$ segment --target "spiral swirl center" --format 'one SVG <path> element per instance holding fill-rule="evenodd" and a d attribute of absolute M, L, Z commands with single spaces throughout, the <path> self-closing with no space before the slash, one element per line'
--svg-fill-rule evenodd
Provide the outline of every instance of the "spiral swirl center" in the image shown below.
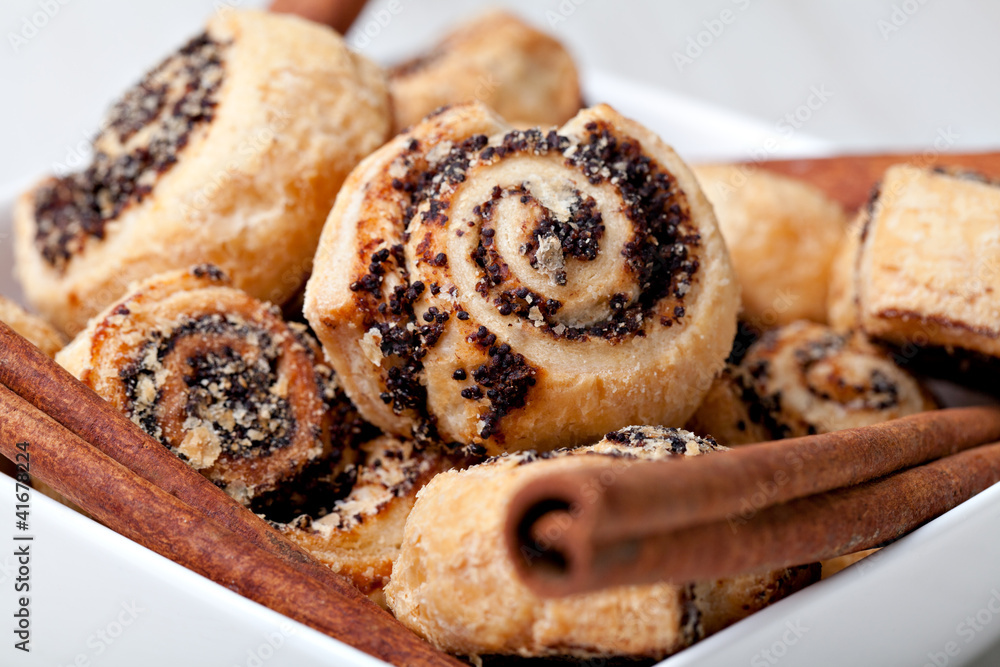
<path fill-rule="evenodd" d="M 270 334 L 248 323 L 218 314 L 193 319 L 167 332 L 157 332 L 147 343 L 135 362 L 120 372 L 131 403 L 131 417 L 149 434 L 183 453 L 193 438 L 201 445 L 233 458 L 257 457 L 288 446 L 295 432 L 296 420 L 278 366 L 282 350 Z"/>

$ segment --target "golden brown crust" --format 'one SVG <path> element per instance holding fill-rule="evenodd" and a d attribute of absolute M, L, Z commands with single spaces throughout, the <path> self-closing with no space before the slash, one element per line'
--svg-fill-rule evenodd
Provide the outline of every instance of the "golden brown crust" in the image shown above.
<path fill-rule="evenodd" d="M 586 442 L 629 423 L 681 424 L 694 410 L 721 364 L 734 336 L 738 291 L 711 209 L 684 163 L 653 134 L 604 105 L 583 111 L 557 132 L 515 131 L 479 104 L 448 109 L 401 135 L 367 158 L 349 178 L 328 220 L 306 295 L 306 314 L 347 391 L 367 419 L 384 430 L 404 437 L 433 435 L 493 452 L 531 448 L 545 449 Z"/>
<path fill-rule="evenodd" d="M 382 604 L 381 590 L 388 581 L 402 541 L 404 526 L 419 489 L 436 474 L 459 464 L 460 460 L 436 447 L 422 447 L 413 442 L 382 436 L 359 446 L 358 460 L 328 483 L 329 494 L 338 484 L 349 489 L 334 500 L 328 495 L 326 505 L 298 515 L 286 523 L 277 524 L 281 532 L 304 548 L 316 559 L 347 578 L 363 592 Z M 264 509 L 265 518 L 271 518 Z"/>
<path fill-rule="evenodd" d="M 6 324 L 41 350 L 49 357 L 53 357 L 66 343 L 66 338 L 46 322 L 40 318 L 31 314 L 9 299 L 0 296 L 0 321 Z"/>
<path fill-rule="evenodd" d="M 728 446 L 733 446 L 771 440 L 774 436 L 763 419 L 754 419 L 759 413 L 759 406 L 752 400 L 747 400 L 743 387 L 738 379 L 740 369 L 728 365 L 717 377 L 697 410 L 685 425 L 685 429 L 700 435 L 709 436 Z"/>
<path fill-rule="evenodd" d="M 421 490 L 405 529 L 402 548 L 385 594 L 393 612 L 406 625 L 441 649 L 464 655 L 502 654 L 528 656 L 568 655 L 578 657 L 632 656 L 637 657 L 662 657 L 686 647 L 698 638 L 752 612 L 763 604 L 812 581 L 814 577 L 791 571 L 685 587 L 667 584 L 620 587 L 563 598 L 539 598 L 522 583 L 506 553 L 503 529 L 511 497 L 531 478 L 562 468 L 602 465 L 611 456 L 623 467 L 636 460 L 660 460 L 677 456 L 691 456 L 720 449 L 713 441 L 700 439 L 687 432 L 659 427 L 628 427 L 595 445 L 541 454 L 521 453 L 496 458 L 465 470 L 442 473 Z"/>
<path fill-rule="evenodd" d="M 244 503 L 295 475 L 314 459 L 325 457 L 341 460 L 346 445 L 361 422 L 339 407 L 347 402 L 328 367 L 318 362 L 319 348 L 303 329 L 285 324 L 276 308 L 229 286 L 228 279 L 213 266 L 159 275 L 139 284 L 90 323 L 87 329 L 56 357 L 59 363 L 195 468 Z"/>
<path fill-rule="evenodd" d="M 918 380 L 897 365 L 889 351 L 858 334 L 838 334 L 823 325 L 801 321 L 768 332 L 750 348 L 739 366 L 729 368 L 718 379 L 687 427 L 696 433 L 710 435 L 726 445 L 737 445 L 865 426 L 936 408 L 935 401 Z"/>
<path fill-rule="evenodd" d="M 17 272 L 29 301 L 59 328 L 72 335 L 82 329 L 88 318 L 123 293 L 130 282 L 162 272 L 210 262 L 231 273 L 235 285 L 256 297 L 282 304 L 307 277 L 323 221 L 344 178 L 361 158 L 386 140 L 390 124 L 388 96 L 382 72 L 373 64 L 350 52 L 332 30 L 292 17 L 252 11 L 230 11 L 216 14 L 203 33 L 174 53 L 115 105 L 95 143 L 95 160 L 82 172 L 44 180 L 19 199 L 15 215 Z"/>
<path fill-rule="evenodd" d="M 571 57 L 562 45 L 552 37 L 533 28 L 510 13 L 494 9 L 459 26 L 426 53 L 390 69 L 389 76 L 397 132 L 420 121 L 423 117 L 442 106 L 474 101 L 482 102 L 518 127 L 558 125 L 572 117 L 582 105 L 577 72 Z"/>
<path fill-rule="evenodd" d="M 825 322 L 827 315 L 826 302 L 833 258 L 846 232 L 847 220 L 840 206 L 811 185 L 746 165 L 697 166 L 694 171 L 714 208 L 742 288 L 743 308 L 741 316 L 760 331 L 801 319 Z"/>
<path fill-rule="evenodd" d="M 693 596 L 700 610 L 702 636 L 709 636 L 753 613 L 817 581 L 824 571 L 818 563 L 759 575 L 743 575 L 729 579 L 698 583 L 693 586 Z"/>
<path fill-rule="evenodd" d="M 821 563 L 821 578 L 824 579 L 830 577 L 879 551 L 880 549 L 876 548 L 843 555 L 826 560 Z"/>
<path fill-rule="evenodd" d="M 849 332 L 859 328 L 857 311 L 854 274 L 858 257 L 858 249 L 860 241 L 859 230 L 866 225 L 870 211 L 863 207 L 856 215 L 852 222 L 851 227 L 838 249 L 831 266 L 831 273 L 827 303 L 828 308 L 827 319 L 830 326 L 841 332 Z"/>
<path fill-rule="evenodd" d="M 853 255 L 838 262 L 838 287 L 831 300 L 840 324 L 855 323 L 868 334 L 904 348 L 921 347 L 955 348 L 992 357 L 1000 356 L 1000 238 L 995 220 L 1000 216 L 1000 187 L 974 175 L 899 165 L 887 170 L 875 198 L 859 216 L 851 247 L 844 252 Z"/>

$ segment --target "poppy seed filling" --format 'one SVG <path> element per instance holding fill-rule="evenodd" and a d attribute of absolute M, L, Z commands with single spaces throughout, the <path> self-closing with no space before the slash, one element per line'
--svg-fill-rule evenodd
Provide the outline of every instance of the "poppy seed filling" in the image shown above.
<path fill-rule="evenodd" d="M 118 217 L 130 206 L 142 202 L 152 191 L 161 176 L 175 164 L 195 131 L 213 120 L 224 75 L 224 58 L 228 44 L 219 42 L 203 33 L 190 41 L 151 71 L 110 110 L 104 127 L 94 139 L 94 153 L 91 163 L 82 171 L 51 179 L 39 187 L 34 196 L 35 246 L 46 263 L 55 270 L 64 271 L 72 258 L 82 252 L 89 239 L 105 239 L 108 223 Z"/>
<path fill-rule="evenodd" d="M 119 373 L 129 399 L 129 416 L 148 433 L 170 447 L 176 448 L 179 443 L 166 442 L 159 407 L 163 398 L 158 379 L 169 365 L 177 364 L 178 360 L 168 358 L 182 340 L 190 336 L 204 338 L 206 343 L 198 346 L 197 351 L 183 358 L 172 372 L 181 372 L 188 393 L 184 400 L 184 432 L 205 428 L 219 444 L 224 454 L 231 458 L 257 457 L 288 446 L 296 431 L 296 420 L 287 397 L 275 388 L 279 385 L 278 365 L 282 350 L 271 334 L 236 317 L 212 314 L 190 320 L 167 332 L 158 332 L 146 342 L 133 363 L 123 368 Z M 230 345 L 212 346 L 214 336 L 232 336 L 247 341 L 257 354 L 244 356 Z"/>
<path fill-rule="evenodd" d="M 428 413 L 423 361 L 449 325 L 451 314 L 463 322 L 469 318 L 453 285 L 444 299 L 439 286 L 411 280 L 405 249 L 418 224 L 422 226 L 422 240 L 415 244 L 415 260 L 437 268 L 449 266 L 449 257 L 431 250 L 431 229 L 460 226 L 451 220 L 454 191 L 470 177 L 470 169 L 516 155 L 553 155 L 594 185 L 608 182 L 622 198 L 622 213 L 632 224 L 631 234 L 621 251 L 625 267 L 638 284 L 637 297 L 617 292 L 609 298 L 610 316 L 587 327 L 568 327 L 557 320 L 561 301 L 544 297 L 519 283 L 496 246 L 493 210 L 501 198 L 512 197 L 535 214 L 522 250 L 533 270 L 550 275 L 556 284 L 566 284 L 566 261 L 593 262 L 600 254 L 606 223 L 595 199 L 574 188 L 565 215 L 556 215 L 539 202 L 525 184 L 511 188 L 494 187 L 490 198 L 473 208 L 474 220 L 462 221 L 458 236 L 464 235 L 466 227 L 478 229 L 479 239 L 469 258 L 479 274 L 475 290 L 502 315 L 526 319 L 548 335 L 577 341 L 597 336 L 615 344 L 634 336 L 643 336 L 663 298 L 683 304 L 700 265 L 695 252 L 701 240 L 691 220 L 687 200 L 671 175 L 643 152 L 637 140 L 616 135 L 606 123 L 591 122 L 578 142 L 552 131 L 514 130 L 493 143 L 484 135 L 474 135 L 453 144 L 444 140 L 428 148 L 415 138 L 406 142 L 389 171 L 391 190 L 399 209 L 400 243 L 376 238 L 363 252 L 369 269 L 350 284 L 359 311 L 365 313 L 363 324 L 368 354 L 377 354 L 384 388 L 380 399 L 397 414 L 408 410 L 416 417 L 413 434 L 418 440 L 435 437 L 437 421 Z M 539 374 L 526 358 L 508 345 L 496 343 L 496 335 L 483 328 L 468 340 L 480 347 L 486 359 L 467 373 L 475 383 L 459 387 L 463 399 L 489 402 L 479 414 L 477 436 L 502 440 L 501 418 L 524 406 Z M 680 323 L 687 311 L 680 304 L 659 318 L 662 327 Z M 425 310 L 421 303 L 430 297 L 434 306 Z M 464 381 L 465 369 L 453 376 Z"/>

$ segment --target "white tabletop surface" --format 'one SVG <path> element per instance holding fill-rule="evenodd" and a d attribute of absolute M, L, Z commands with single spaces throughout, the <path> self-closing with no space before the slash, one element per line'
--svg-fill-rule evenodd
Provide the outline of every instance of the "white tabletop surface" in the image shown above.
<path fill-rule="evenodd" d="M 486 2 L 475 0 L 393 0 L 398 13 L 385 13 L 390 0 L 373 0 L 357 26 L 368 26 L 371 39 L 355 29 L 348 41 L 376 60 L 392 63 L 431 41 L 441 29 L 487 5 L 507 5 L 564 40 L 582 65 L 712 102 L 774 125 L 829 140 L 846 151 L 927 147 L 944 136 L 955 150 L 1000 148 L 1000 85 L 996 84 L 1000 54 L 1000 3 L 985 0 L 842 0 L 836 3 L 798 0 L 513 0 Z M 86 143 L 109 101 L 202 23 L 219 5 L 250 6 L 262 4 L 253 0 L 4 0 L 0 6 L 0 187 L 34 177 L 86 152 Z M 1000 665 L 1000 651 L 994 650 L 976 665 Z"/>

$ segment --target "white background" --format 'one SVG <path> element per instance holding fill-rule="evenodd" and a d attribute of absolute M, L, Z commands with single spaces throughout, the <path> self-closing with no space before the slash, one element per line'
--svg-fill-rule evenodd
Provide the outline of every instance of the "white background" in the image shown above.
<path fill-rule="evenodd" d="M 444 27 L 488 4 L 505 4 L 564 40 L 584 68 L 594 68 L 718 104 L 774 126 L 820 89 L 827 99 L 802 122 L 801 132 L 828 140 L 845 151 L 927 147 L 942 130 L 957 138 L 956 149 L 994 149 L 1000 146 L 1000 38 L 1000 3 L 983 0 L 844 0 L 833 2 L 782 0 L 633 1 L 613 0 L 509 0 L 504 3 L 448 0 L 398 0 L 399 13 L 385 14 L 389 0 L 374 0 L 357 25 L 368 28 L 371 39 L 356 31 L 348 40 L 377 61 L 391 62 L 430 42 Z M 0 10 L 0 186 L 33 178 L 82 153 L 108 102 L 162 56 L 194 32 L 222 0 L 179 0 L 155 2 L 132 0 L 3 0 Z M 35 29 L 42 4 L 59 10 Z M 256 5 L 252 0 L 227 0 L 230 5 Z M 1000 664 L 997 652 L 980 664 Z M 11 33 L 25 41 L 12 44 Z"/>
<path fill-rule="evenodd" d="M 581 64 L 720 104 L 773 124 L 805 102 L 814 86 L 830 92 L 829 99 L 805 123 L 802 131 L 834 141 L 845 150 L 926 146 L 946 127 L 959 136 L 955 147 L 995 147 L 1000 145 L 1000 38 L 1000 3 L 983 0 L 843 0 L 831 2 L 792 0 L 505 0 L 395 0 L 402 10 L 377 32 L 362 52 L 388 63 L 429 42 L 441 29 L 487 5 L 505 4 L 565 40 Z M 0 7 L 0 184 L 32 177 L 66 160 L 96 127 L 107 102 L 185 37 L 191 35 L 218 4 L 255 5 L 261 0 L 60 0 L 4 0 Z M 24 44 L 11 45 L 10 34 L 20 34 L 40 9 L 40 1 L 59 7 L 57 13 Z M 373 0 L 358 25 L 366 25 L 390 0 Z M 679 67 L 674 54 L 695 54 L 692 62 Z M 732 22 L 722 25 L 720 17 L 727 9 Z"/>

